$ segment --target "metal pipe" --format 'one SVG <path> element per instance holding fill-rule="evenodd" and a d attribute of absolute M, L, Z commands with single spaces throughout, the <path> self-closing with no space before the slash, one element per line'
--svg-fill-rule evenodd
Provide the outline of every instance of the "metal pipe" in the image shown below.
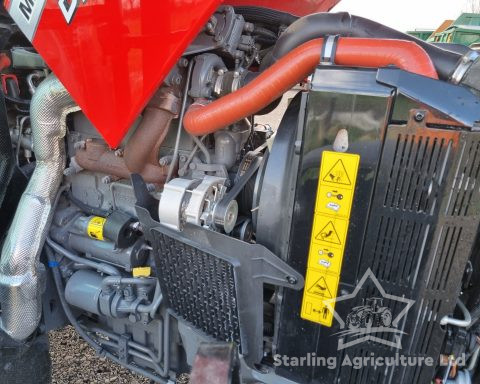
<path fill-rule="evenodd" d="M 162 352 L 160 349 L 157 355 L 150 349 L 134 341 L 130 340 L 127 343 L 128 346 L 137 350 L 149 356 L 148 357 L 142 356 L 138 356 L 150 362 L 155 363 L 160 363 L 162 358 Z M 91 327 L 90 331 L 101 334 L 113 340 L 118 342 L 120 340 L 120 336 L 97 327 Z M 157 364 L 156 369 L 162 370 Z M 131 353 L 131 351 L 128 352 Z"/>
<path fill-rule="evenodd" d="M 39 71 L 35 71 L 27 76 L 27 82 L 29 91 L 31 95 L 35 95 L 33 94 L 35 93 L 37 88 L 34 83 L 34 79 L 38 79 L 46 75 L 43 72 Z"/>
<path fill-rule="evenodd" d="M 464 320 L 453 318 L 454 317 L 445 316 L 441 319 L 440 324 L 441 325 L 451 325 L 464 328 L 468 328 L 471 324 L 472 322 L 472 318 L 470 313 L 464 304 L 459 298 L 457 302 L 458 307 L 460 308 L 464 316 Z"/>
<path fill-rule="evenodd" d="M 2 310 L 0 327 L 11 337 L 16 340 L 26 340 L 36 329 L 40 320 L 42 309 L 41 299 L 45 284 L 45 272 L 39 259 L 53 214 L 52 206 L 61 183 L 66 160 L 64 141 L 66 130 L 66 115 L 79 109 L 67 91 L 56 77 L 52 75 L 41 83 L 32 99 L 30 112 L 32 124 L 32 137 L 36 158 L 36 167 L 25 191 L 22 196 L 1 253 L 0 268 L 0 302 Z"/>
<path fill-rule="evenodd" d="M 20 161 L 19 157 L 24 127 L 25 121 L 30 120 L 30 116 L 23 116 L 20 120 L 20 121 L 17 128 L 18 128 L 17 141 L 16 139 L 17 144 L 16 146 L 15 153 L 16 161 L 18 166 L 20 165 Z"/>
<path fill-rule="evenodd" d="M 184 176 L 188 168 L 190 163 L 193 159 L 199 148 L 197 144 L 195 144 L 194 148 L 193 148 L 188 157 L 182 168 L 180 168 L 178 172 L 179 176 Z M 205 135 L 200 138 L 201 143 L 208 135 Z"/>
<path fill-rule="evenodd" d="M 89 267 L 103 273 L 114 276 L 120 276 L 120 271 L 116 268 L 110 265 L 103 263 L 98 263 L 89 259 L 83 258 L 74 254 L 52 240 L 51 238 L 47 237 L 46 242 L 50 247 L 60 254 L 66 257 L 72 261 Z"/>
<path fill-rule="evenodd" d="M 203 143 L 197 136 L 191 135 L 192 138 L 196 144 L 196 145 L 201 151 L 204 155 L 205 156 L 205 160 L 207 164 L 211 164 L 211 157 L 209 152 L 205 145 Z"/>
<path fill-rule="evenodd" d="M 474 371 L 476 367 L 480 353 L 480 345 L 477 345 L 475 348 L 471 358 L 467 369 L 470 371 Z"/>
<path fill-rule="evenodd" d="M 147 286 L 151 286 L 156 284 L 156 279 L 150 278 L 137 278 L 133 277 L 129 278 L 118 276 L 112 276 L 102 279 L 102 291 L 106 291 L 111 288 L 112 285 L 132 285 Z"/>
<path fill-rule="evenodd" d="M 173 157 L 171 162 L 169 166 L 167 175 L 166 182 L 167 183 L 172 179 L 173 173 L 178 161 L 178 155 L 181 136 L 183 125 L 184 118 L 187 108 L 186 109 L 188 98 L 188 91 L 189 91 L 194 62 L 195 61 L 191 60 L 188 67 L 186 84 L 185 85 L 180 114 L 176 139 L 175 144 Z"/>
<path fill-rule="evenodd" d="M 152 318 L 153 319 L 157 311 L 163 300 L 163 296 L 161 293 L 160 285 L 159 284 L 157 280 L 157 282 L 153 299 L 151 303 L 147 305 L 143 304 L 138 305 L 137 310 L 138 312 L 143 313 L 148 313 L 151 319 Z"/>
<path fill-rule="evenodd" d="M 143 174 L 147 164 L 155 166 L 163 176 L 165 173 L 159 165 L 158 159 L 159 149 L 165 138 L 169 130 L 172 119 L 178 115 L 179 111 L 179 101 L 172 89 L 164 87 L 158 90 L 145 109 L 143 114 L 142 121 L 126 145 L 124 153 L 124 159 L 126 166 L 131 173 L 136 173 Z"/>

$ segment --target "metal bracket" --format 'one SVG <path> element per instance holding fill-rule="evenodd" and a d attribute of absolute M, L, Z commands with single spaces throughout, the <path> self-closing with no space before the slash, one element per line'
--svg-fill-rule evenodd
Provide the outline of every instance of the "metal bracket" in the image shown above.
<path fill-rule="evenodd" d="M 124 364 L 128 364 L 128 342 L 130 341 L 130 337 L 125 335 L 121 335 L 118 340 L 118 350 L 119 358 Z"/>
<path fill-rule="evenodd" d="M 235 284 L 236 301 L 240 326 L 240 334 L 242 353 L 250 364 L 258 363 L 262 358 L 263 352 L 263 283 L 290 288 L 296 290 L 301 290 L 305 284 L 303 276 L 262 245 L 247 243 L 231 237 L 187 223 L 181 233 L 165 226 L 153 220 L 149 212 L 146 208 L 137 205 L 136 210 L 139 219 L 145 229 L 145 237 L 154 244 L 156 236 L 163 235 L 225 261 L 233 267 Z M 137 186 L 141 189 L 141 185 Z"/>
<path fill-rule="evenodd" d="M 335 58 L 339 39 L 341 35 L 328 35 L 324 40 L 322 48 L 320 64 L 323 65 L 335 65 Z"/>
<path fill-rule="evenodd" d="M 377 75 L 377 82 L 383 84 L 397 88 L 398 93 L 402 94 L 422 104 L 427 105 L 450 117 L 456 121 L 467 127 L 474 128 L 480 121 L 480 99 L 466 87 L 455 85 L 445 82 L 407 72 L 399 69 L 389 68 L 383 68 L 378 70 Z"/>

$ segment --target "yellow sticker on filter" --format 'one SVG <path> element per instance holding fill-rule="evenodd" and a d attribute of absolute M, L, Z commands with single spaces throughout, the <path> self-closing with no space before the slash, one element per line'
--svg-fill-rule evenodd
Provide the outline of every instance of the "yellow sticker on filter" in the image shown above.
<path fill-rule="evenodd" d="M 151 274 L 151 267 L 135 267 L 137 268 L 133 268 L 132 273 L 133 277 L 149 277 Z"/>
<path fill-rule="evenodd" d="M 106 221 L 106 219 L 102 217 L 94 216 L 96 217 L 92 217 L 88 223 L 87 228 L 87 232 L 88 236 L 94 239 L 100 240 L 104 240 L 103 231 Z"/>
<path fill-rule="evenodd" d="M 301 318 L 326 326 L 331 327 L 333 323 L 335 303 L 339 284 L 343 258 L 355 188 L 360 160 L 360 155 L 352 154 L 324 151 L 322 157 L 310 245 L 301 314 Z"/>

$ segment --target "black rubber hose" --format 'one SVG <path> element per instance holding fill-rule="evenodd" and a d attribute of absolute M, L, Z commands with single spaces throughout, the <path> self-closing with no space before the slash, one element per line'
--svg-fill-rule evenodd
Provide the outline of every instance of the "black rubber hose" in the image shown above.
<path fill-rule="evenodd" d="M 272 52 L 272 56 L 268 55 L 262 63 L 263 70 L 291 51 L 302 44 L 311 40 L 328 35 L 338 35 L 346 37 L 393 39 L 398 39 L 412 41 L 421 46 L 428 54 L 434 63 L 440 79 L 449 80 L 460 62 L 462 55 L 443 49 L 404 33 L 400 32 L 376 22 L 360 17 L 351 15 L 346 13 L 319 13 L 306 16 L 299 19 L 288 27 L 278 40 Z"/>
<path fill-rule="evenodd" d="M 444 50 L 445 50 L 459 54 L 463 56 L 468 54 L 473 51 L 472 49 L 467 46 L 462 44 L 451 43 L 447 43 L 433 42 L 435 43 L 430 43 L 433 45 Z"/>
<path fill-rule="evenodd" d="M 11 102 L 18 104 L 27 105 L 25 106 L 30 106 L 31 102 L 30 100 L 16 97 L 4 94 L 5 99 Z"/>
<path fill-rule="evenodd" d="M 273 46 L 276 42 L 278 37 L 277 34 L 270 30 L 266 28 L 255 26 L 255 28 L 253 34 L 255 37 L 256 42 L 260 43 L 263 45 Z"/>
<path fill-rule="evenodd" d="M 289 25 L 295 22 L 299 18 L 296 16 L 294 16 L 288 13 L 283 12 L 265 8 L 257 7 L 235 7 L 235 12 L 242 15 L 246 21 L 255 23 L 259 23 L 267 25 L 271 25 L 277 27 L 281 25 Z"/>
<path fill-rule="evenodd" d="M 259 35 L 270 39 L 271 40 L 276 41 L 278 36 L 277 35 L 277 34 L 272 31 L 268 29 L 263 27 L 256 26 L 255 25 L 253 34 L 255 35 Z"/>
<path fill-rule="evenodd" d="M 4 99 L 0 93 L 0 208 L 7 193 L 7 188 L 14 172 L 15 162 L 14 153 L 12 149 L 12 146 L 8 123 L 7 112 Z"/>
<path fill-rule="evenodd" d="M 66 193 L 69 200 L 83 212 L 89 215 L 96 216 L 106 217 L 110 215 L 112 211 L 108 211 L 101 208 L 93 207 L 89 206 L 89 205 L 84 203 L 80 200 L 73 196 L 72 192 L 70 190 Z"/>

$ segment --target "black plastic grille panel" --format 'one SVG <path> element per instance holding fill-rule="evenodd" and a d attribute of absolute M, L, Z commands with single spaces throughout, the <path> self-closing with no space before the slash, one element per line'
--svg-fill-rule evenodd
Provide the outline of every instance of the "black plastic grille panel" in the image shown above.
<path fill-rule="evenodd" d="M 440 353 L 445 333 L 439 323 L 440 319 L 454 310 L 466 264 L 471 252 L 480 218 L 480 136 L 476 133 L 431 129 L 419 126 L 390 126 L 387 131 L 384 147 L 379 168 L 371 212 L 367 228 L 365 245 L 359 260 L 359 278 L 370 268 L 388 293 L 416 300 L 400 328 L 404 331 L 401 351 L 370 342 L 349 350 L 349 354 L 355 356 L 368 356 L 372 353 L 381 356 L 391 355 L 398 351 L 407 356 L 428 357 L 437 358 Z M 344 367 L 340 373 L 340 382 L 357 383 L 428 383 L 434 375 L 433 368 L 424 367 L 366 368 L 360 373 Z M 370 292 L 366 291 L 363 297 L 369 297 Z"/>
<path fill-rule="evenodd" d="M 235 342 L 240 346 L 240 332 L 235 289 L 234 267 L 227 262 L 214 256 L 169 237 L 154 230 L 155 241 L 156 243 L 154 249 L 159 250 L 156 259 L 157 266 L 162 272 L 159 277 L 162 289 L 171 309 L 177 314 L 196 327 L 218 340 L 231 342 Z"/>

